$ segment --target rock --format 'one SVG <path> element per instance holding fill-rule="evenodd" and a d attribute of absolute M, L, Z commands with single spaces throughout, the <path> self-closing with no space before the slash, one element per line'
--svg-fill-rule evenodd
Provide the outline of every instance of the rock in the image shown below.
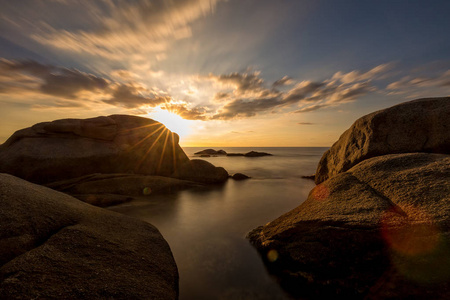
<path fill-rule="evenodd" d="M 172 174 L 172 177 L 185 180 L 198 182 L 203 183 L 222 183 L 226 181 L 229 177 L 228 173 L 224 168 L 220 167 L 216 167 L 212 164 L 206 161 L 198 159 L 193 159 L 183 165 Z"/>
<path fill-rule="evenodd" d="M 189 160 L 178 144 L 179 136 L 170 131 L 162 124 L 153 120 L 134 116 L 120 115 L 112 115 L 107 117 L 100 117 L 89 119 L 67 119 L 41 123 L 14 133 L 4 144 L 0 145 L 0 171 L 14 175 L 36 183 L 47 183 L 59 180 L 78 177 L 94 173 L 132 173 L 167 176 L 173 173 L 176 168 Z"/>
<path fill-rule="evenodd" d="M 279 276 L 282 286 L 296 297 L 378 299 L 450 299 L 450 198 L 450 155 L 418 153 L 384 155 L 365 160 L 347 171 L 334 176 L 314 188 L 310 193 L 307 200 L 298 207 L 264 226 L 257 228 L 249 234 L 250 241 L 256 246 L 263 257 L 269 270 Z"/>
<path fill-rule="evenodd" d="M 193 154 L 200 155 L 226 155 L 227 153 L 223 150 L 217 150 L 217 151 L 213 149 L 207 149 L 200 151 Z"/>
<path fill-rule="evenodd" d="M 397 153 L 425 152 L 432 153 L 450 153 L 450 97 L 436 98 L 421 99 L 400 104 L 393 107 L 375 112 L 358 119 L 348 130 L 343 133 L 339 139 L 323 156 L 318 166 L 315 182 L 318 184 L 335 175 L 349 169 L 365 159 L 386 154 Z"/>
<path fill-rule="evenodd" d="M 85 176 L 46 184 L 47 187 L 69 194 L 85 202 L 102 207 L 118 204 L 132 200 L 134 196 L 145 196 L 156 193 L 166 192 L 173 192 L 189 188 L 201 186 L 194 182 L 167 177 L 131 174 L 92 174 Z"/>
<path fill-rule="evenodd" d="M 86 204 L 67 195 L 42 186 L 36 185 L 7 174 L 0 174 L 0 299 L 7 299 L 178 299 L 178 271 L 169 246 L 156 228 L 145 222 Z"/>
<path fill-rule="evenodd" d="M 272 154 L 263 152 L 249 151 L 251 152 L 249 152 L 243 155 L 246 157 L 257 157 L 268 156 L 272 156 Z"/>
<path fill-rule="evenodd" d="M 248 176 L 244 174 L 240 173 L 236 173 L 232 176 L 231 177 L 232 179 L 237 180 L 243 180 L 251 178 L 251 177 Z"/>
<path fill-rule="evenodd" d="M 207 154 L 204 154 L 200 155 L 200 157 L 211 157 L 211 155 Z"/>

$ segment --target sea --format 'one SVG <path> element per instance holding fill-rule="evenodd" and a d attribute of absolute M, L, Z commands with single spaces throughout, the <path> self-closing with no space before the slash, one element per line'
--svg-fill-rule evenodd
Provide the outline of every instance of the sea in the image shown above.
<path fill-rule="evenodd" d="M 171 194 L 144 197 L 110 208 L 111 210 L 135 217 L 155 225 L 160 231 L 171 247 L 179 272 L 180 299 L 290 299 L 289 295 L 278 285 L 277 279 L 268 273 L 259 254 L 246 238 L 248 232 L 273 220 L 301 204 L 314 186 L 314 181 L 301 177 L 314 174 L 318 163 L 322 155 L 328 148 L 311 147 L 270 147 L 265 148 L 251 147 L 233 147 L 213 148 L 217 150 L 222 149 L 229 153 L 245 153 L 250 151 L 267 152 L 273 155 L 261 157 L 223 156 L 200 158 L 193 153 L 206 149 L 203 147 L 183 147 L 184 152 L 192 159 L 204 159 L 217 166 L 223 167 L 231 174 L 242 173 L 252 178 L 244 181 L 228 180 L 225 184 L 209 186 L 203 189 L 186 190 Z"/>

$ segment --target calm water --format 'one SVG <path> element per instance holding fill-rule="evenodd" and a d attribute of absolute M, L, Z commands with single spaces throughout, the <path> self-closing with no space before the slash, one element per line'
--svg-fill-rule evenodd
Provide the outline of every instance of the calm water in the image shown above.
<path fill-rule="evenodd" d="M 213 186 L 201 191 L 189 190 L 169 195 L 155 195 L 111 208 L 112 210 L 136 217 L 153 224 L 160 230 L 172 249 L 180 273 L 180 299 L 290 299 L 267 272 L 258 254 L 245 238 L 246 234 L 256 227 L 265 224 L 302 203 L 314 185 L 313 181 L 301 178 L 302 175 L 310 175 L 314 173 L 320 157 L 327 148 L 219 148 L 229 152 L 245 153 L 252 150 L 272 153 L 274 156 L 253 158 L 239 157 L 218 157 L 202 158 L 218 166 L 223 166 L 231 175 L 239 171 L 253 178 L 243 181 L 230 180 L 222 186 Z M 195 158 L 194 153 L 205 148 L 183 147 L 190 158 Z"/>

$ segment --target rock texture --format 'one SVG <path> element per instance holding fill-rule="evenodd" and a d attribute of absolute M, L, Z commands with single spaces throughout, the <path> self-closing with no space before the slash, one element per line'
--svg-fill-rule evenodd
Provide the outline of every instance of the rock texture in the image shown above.
<path fill-rule="evenodd" d="M 146 196 L 156 193 L 162 193 L 175 192 L 183 189 L 201 186 L 197 183 L 168 177 L 145 175 L 129 174 L 93 174 L 75 178 L 46 184 L 47 187 L 69 194 L 83 201 L 94 205 L 103 207 L 122 203 L 131 200 L 136 196 Z"/>
<path fill-rule="evenodd" d="M 178 144 L 179 136 L 170 131 L 162 124 L 153 120 L 134 116 L 118 115 L 113 115 L 106 117 L 100 117 L 89 119 L 66 119 L 49 122 L 40 123 L 28 128 L 18 131 L 0 146 L 0 172 L 8 173 L 36 183 L 47 183 L 68 178 L 73 178 L 94 173 L 132 173 L 167 176 L 173 173 L 179 166 L 190 161 Z"/>
<path fill-rule="evenodd" d="M 315 180 L 318 184 L 335 175 L 349 169 L 365 159 L 377 156 L 394 153 L 426 152 L 433 153 L 450 153 L 450 97 L 436 98 L 421 99 L 400 104 L 393 107 L 372 113 L 357 120 L 323 156 L 318 166 Z"/>
<path fill-rule="evenodd" d="M 188 161 L 184 164 L 173 173 L 172 177 L 184 180 L 199 182 L 204 183 L 212 183 L 212 184 L 225 182 L 229 176 L 228 172 L 222 167 L 216 167 L 212 164 L 204 160 L 196 159 Z"/>
<path fill-rule="evenodd" d="M 178 271 L 169 246 L 155 227 L 147 223 L 85 204 L 65 194 L 27 182 L 11 175 L 0 174 L 0 299 L 7 299 L 156 299 L 176 299 L 178 295 Z"/>
<path fill-rule="evenodd" d="M 365 160 L 346 172 L 339 174 L 316 186 L 302 205 L 264 226 L 258 228 L 249 234 L 250 240 L 258 248 L 270 269 L 281 278 L 282 285 L 296 297 L 329 297 L 378 299 L 383 298 L 450 299 L 450 189 L 450 155 L 413 153 L 387 155 Z"/>

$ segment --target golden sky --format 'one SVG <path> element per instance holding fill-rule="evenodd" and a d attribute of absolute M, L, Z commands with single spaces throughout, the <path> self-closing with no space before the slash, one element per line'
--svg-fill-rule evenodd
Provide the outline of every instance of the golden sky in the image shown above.
<path fill-rule="evenodd" d="M 359 116 L 415 98 L 433 96 L 448 96 L 450 92 L 450 37 L 444 28 L 450 28 L 450 21 L 444 12 L 450 9 L 448 1 L 436 1 L 433 6 L 402 1 L 382 1 L 374 3 L 355 1 L 184 0 L 80 0 L 16 1 L 0 0 L 0 143 L 6 140 L 14 131 L 41 122 L 64 118 L 82 118 L 114 114 L 132 114 L 156 119 L 180 135 L 181 146 L 330 146 Z"/>

